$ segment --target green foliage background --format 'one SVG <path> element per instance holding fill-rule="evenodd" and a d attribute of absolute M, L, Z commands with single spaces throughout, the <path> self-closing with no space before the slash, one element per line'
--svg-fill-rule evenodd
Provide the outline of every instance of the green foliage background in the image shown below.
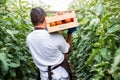
<path fill-rule="evenodd" d="M 0 0 L 0 80 L 29 80 L 34 78 L 35 76 L 36 78 L 36 68 L 33 63 L 31 56 L 26 46 L 26 36 L 32 29 L 29 18 L 29 13 L 31 6 L 27 6 L 27 3 L 20 0 L 15 0 L 11 1 L 5 0 Z"/>
<path fill-rule="evenodd" d="M 72 64 L 72 70 L 75 76 L 75 80 L 120 80 L 120 0 L 74 0 L 74 1 L 71 5 L 70 9 L 80 10 L 80 11 L 76 13 L 76 15 L 80 24 L 77 31 L 73 34 L 73 50 L 70 54 L 70 61 Z M 37 75 L 36 72 L 36 68 L 34 64 L 28 49 L 26 46 L 26 37 L 27 35 L 33 28 L 30 21 L 29 14 L 30 10 L 33 6 L 28 5 L 28 3 L 22 0 L 0 0 L 0 80 L 31 80 L 35 79 Z M 42 7 L 47 8 L 49 8 L 43 5 Z"/>
<path fill-rule="evenodd" d="M 72 64 L 74 65 L 73 70 L 75 76 L 76 76 L 75 80 L 120 80 L 120 1 L 118 0 L 77 0 L 73 3 L 72 4 L 70 9 L 77 9 L 81 11 L 77 13 L 77 17 L 79 21 L 80 24 L 76 33 L 74 33 L 73 43 L 73 51 L 71 54 L 70 59 Z"/>

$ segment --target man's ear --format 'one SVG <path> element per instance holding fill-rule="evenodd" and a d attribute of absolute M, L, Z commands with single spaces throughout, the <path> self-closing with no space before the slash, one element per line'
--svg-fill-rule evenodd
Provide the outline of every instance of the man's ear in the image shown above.
<path fill-rule="evenodd" d="M 43 24 L 46 29 L 47 24 L 45 19 L 43 23 Z"/>
<path fill-rule="evenodd" d="M 46 18 L 44 21 L 45 25 L 46 23 Z"/>

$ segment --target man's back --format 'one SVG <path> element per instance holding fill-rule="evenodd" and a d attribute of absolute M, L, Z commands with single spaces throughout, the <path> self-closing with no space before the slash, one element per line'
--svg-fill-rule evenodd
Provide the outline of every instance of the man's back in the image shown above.
<path fill-rule="evenodd" d="M 69 48 L 69 46 L 61 35 L 58 33 L 49 34 L 46 30 L 35 30 L 29 34 L 27 38 L 27 43 L 31 52 L 33 59 L 37 67 L 44 71 L 45 71 L 47 70 L 47 66 L 52 65 L 50 66 L 54 65 L 54 66 L 59 64 L 64 60 L 64 56 L 63 53 L 67 53 Z"/>

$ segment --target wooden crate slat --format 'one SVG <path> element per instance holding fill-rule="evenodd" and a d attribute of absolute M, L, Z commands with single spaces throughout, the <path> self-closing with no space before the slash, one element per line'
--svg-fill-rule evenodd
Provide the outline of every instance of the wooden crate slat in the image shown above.
<path fill-rule="evenodd" d="M 46 22 L 48 23 L 57 21 L 62 20 L 69 18 L 73 18 L 76 17 L 74 12 L 70 13 L 67 13 L 62 15 L 58 15 L 54 16 L 46 17 Z"/>

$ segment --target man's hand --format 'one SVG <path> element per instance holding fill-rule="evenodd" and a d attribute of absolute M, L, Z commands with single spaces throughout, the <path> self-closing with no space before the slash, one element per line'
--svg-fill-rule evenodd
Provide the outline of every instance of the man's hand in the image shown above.
<path fill-rule="evenodd" d="M 68 34 L 72 34 L 73 32 L 77 30 L 77 27 L 72 28 L 68 29 Z"/>

